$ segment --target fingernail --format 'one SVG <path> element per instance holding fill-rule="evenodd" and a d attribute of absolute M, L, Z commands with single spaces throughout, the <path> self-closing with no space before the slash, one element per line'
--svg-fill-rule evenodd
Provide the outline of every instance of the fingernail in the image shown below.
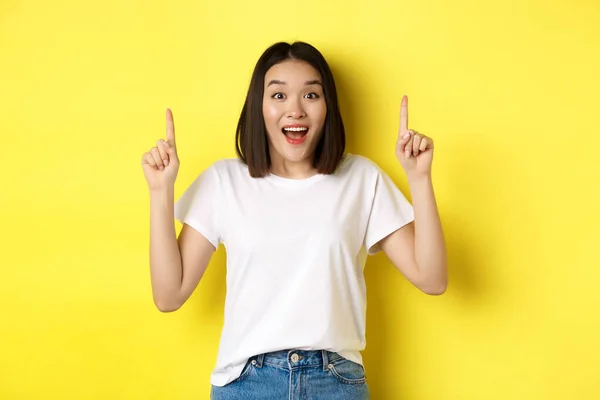
<path fill-rule="evenodd" d="M 164 146 L 168 148 L 171 146 L 167 143 L 169 142 L 163 141 L 163 144 L 166 145 Z"/>
<path fill-rule="evenodd" d="M 403 136 L 403 139 L 405 139 L 409 137 L 410 135 L 411 134 L 407 133 Z"/>
<path fill-rule="evenodd" d="M 169 163 L 169 161 L 165 159 L 164 162 L 164 166 L 167 167 Z"/>
<path fill-rule="evenodd" d="M 160 165 L 159 168 L 161 171 L 164 170 L 164 166 L 162 165 Z"/>
<path fill-rule="evenodd" d="M 406 152 L 405 150 L 405 155 L 406 157 L 410 157 L 410 152 L 408 149 Z"/>

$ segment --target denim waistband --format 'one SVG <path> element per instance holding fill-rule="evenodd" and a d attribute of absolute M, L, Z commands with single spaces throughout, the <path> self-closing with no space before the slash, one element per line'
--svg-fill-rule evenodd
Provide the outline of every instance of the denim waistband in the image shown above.
<path fill-rule="evenodd" d="M 338 360 L 344 358 L 337 353 L 325 350 L 304 350 L 290 349 L 266 353 L 252 357 L 252 363 L 260 368 L 264 363 L 290 369 L 295 368 L 320 366 L 325 370 L 327 370 L 330 364 Z"/>

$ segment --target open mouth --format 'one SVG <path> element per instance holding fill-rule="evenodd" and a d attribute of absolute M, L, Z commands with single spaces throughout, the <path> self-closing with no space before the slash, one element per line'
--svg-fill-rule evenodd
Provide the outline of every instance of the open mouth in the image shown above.
<path fill-rule="evenodd" d="M 285 136 L 287 141 L 292 144 L 300 144 L 306 139 L 309 128 L 307 127 L 286 127 L 282 128 L 282 132 Z"/>

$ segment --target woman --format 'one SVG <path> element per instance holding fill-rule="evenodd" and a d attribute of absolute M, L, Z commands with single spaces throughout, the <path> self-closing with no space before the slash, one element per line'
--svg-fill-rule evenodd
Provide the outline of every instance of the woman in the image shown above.
<path fill-rule="evenodd" d="M 448 284 L 444 238 L 435 201 L 431 177 L 433 140 L 408 128 L 408 99 L 403 96 L 396 155 L 407 176 L 413 198 L 414 209 L 383 170 L 365 157 L 345 153 L 345 135 L 333 77 L 323 55 L 308 43 L 275 43 L 258 59 L 238 124 L 236 137 L 238 158 L 217 161 L 199 175 L 175 204 L 174 184 L 179 166 L 172 113 L 167 109 L 167 136 L 143 156 L 142 165 L 151 195 L 150 265 L 153 296 L 156 306 L 163 312 L 175 311 L 189 298 L 205 271 L 213 252 L 223 243 L 227 253 L 227 289 L 224 324 L 216 367 L 211 375 L 212 399 L 366 399 L 370 396 L 360 353 L 365 347 L 366 291 L 363 270 L 367 255 L 381 251 L 415 285 L 427 294 L 442 294 Z M 173 225 L 173 216 L 183 223 L 178 240 Z"/>

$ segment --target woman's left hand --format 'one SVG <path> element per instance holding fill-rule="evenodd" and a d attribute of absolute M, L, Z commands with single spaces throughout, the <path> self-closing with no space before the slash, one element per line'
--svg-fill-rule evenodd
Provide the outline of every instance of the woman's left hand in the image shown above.
<path fill-rule="evenodd" d="M 410 179 L 425 176 L 429 176 L 431 172 L 434 145 L 432 139 L 414 130 L 408 128 L 408 99 L 406 95 L 402 99 L 400 117 L 400 124 L 396 149 L 396 155 L 407 175 Z"/>

